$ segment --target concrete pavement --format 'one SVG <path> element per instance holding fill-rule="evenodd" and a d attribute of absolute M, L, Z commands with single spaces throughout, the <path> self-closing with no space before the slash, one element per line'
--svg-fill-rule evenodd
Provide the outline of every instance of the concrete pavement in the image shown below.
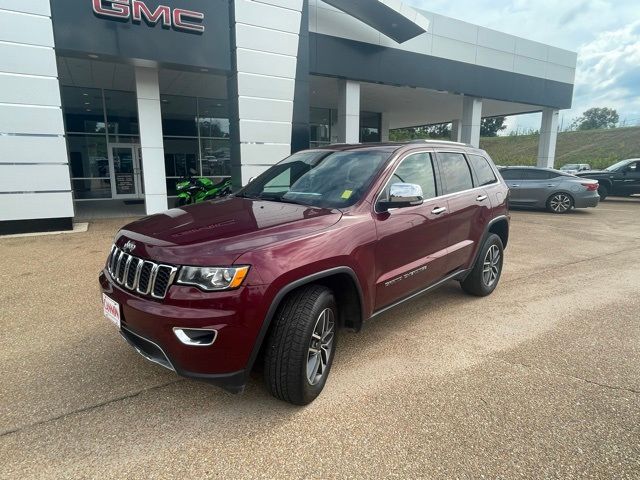
<path fill-rule="evenodd" d="M 453 283 L 391 311 L 372 322 L 359 334 L 342 334 L 332 372 L 322 397 L 306 408 L 293 407 L 269 397 L 256 375 L 244 395 L 234 396 L 203 383 L 181 379 L 139 357 L 102 317 L 97 277 L 121 220 L 95 222 L 85 234 L 0 240 L 0 443 L 0 478 L 371 478 L 375 477 L 488 478 L 639 478 L 640 470 L 640 199 L 605 201 L 600 207 L 560 216 L 539 212 L 513 212 L 512 236 L 502 282 L 493 296 L 483 299 L 469 298 Z"/>

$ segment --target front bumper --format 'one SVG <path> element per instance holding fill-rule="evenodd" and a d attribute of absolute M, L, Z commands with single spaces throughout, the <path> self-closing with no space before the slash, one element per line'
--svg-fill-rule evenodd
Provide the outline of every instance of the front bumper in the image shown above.
<path fill-rule="evenodd" d="M 211 382 L 233 392 L 242 391 L 252 367 L 251 360 L 255 358 L 254 349 L 266 312 L 259 311 L 264 292 L 263 287 L 242 287 L 235 291 L 206 293 L 192 287 L 174 285 L 170 287 L 166 297 L 162 301 L 131 293 L 113 282 L 106 269 L 100 275 L 99 280 L 102 291 L 121 306 L 121 335 L 144 357 L 183 376 Z M 177 328 L 207 329 L 216 330 L 217 336 L 214 343 L 208 346 L 192 346 L 183 344 L 173 331 Z"/>

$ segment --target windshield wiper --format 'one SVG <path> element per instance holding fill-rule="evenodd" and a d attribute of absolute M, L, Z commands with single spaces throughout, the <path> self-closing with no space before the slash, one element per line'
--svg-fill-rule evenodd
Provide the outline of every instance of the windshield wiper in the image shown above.
<path fill-rule="evenodd" d="M 295 200 L 291 200 L 283 197 L 266 197 L 260 196 L 259 199 L 261 200 L 272 201 L 280 203 L 286 203 L 300 205 L 304 206 L 308 206 L 310 205 Z"/>
<path fill-rule="evenodd" d="M 253 199 L 259 199 L 259 197 L 246 194 L 242 194 L 238 193 L 234 195 L 234 196 L 238 198 Z"/>

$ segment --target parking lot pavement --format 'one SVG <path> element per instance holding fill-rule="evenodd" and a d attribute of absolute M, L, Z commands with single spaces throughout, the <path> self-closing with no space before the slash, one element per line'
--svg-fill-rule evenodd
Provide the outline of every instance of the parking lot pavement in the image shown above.
<path fill-rule="evenodd" d="M 0 383 L 0 478 L 240 478 L 475 477 L 563 477 L 640 478 L 640 200 L 607 200 L 600 207 L 560 216 L 539 212 L 513 211 L 512 232 L 502 284 L 491 298 L 477 299 L 465 296 L 455 283 L 401 306 L 370 323 L 360 334 L 343 333 L 325 393 L 307 408 L 292 407 L 268 396 L 257 375 L 242 396 L 233 396 L 208 385 L 179 378 L 137 356 L 102 317 L 97 278 L 120 220 L 91 224 L 87 234 L 0 240 Z"/>

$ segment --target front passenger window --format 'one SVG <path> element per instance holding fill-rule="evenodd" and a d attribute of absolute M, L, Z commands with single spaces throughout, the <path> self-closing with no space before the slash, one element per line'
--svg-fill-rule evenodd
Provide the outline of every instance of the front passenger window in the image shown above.
<path fill-rule="evenodd" d="M 424 200 L 437 197 L 437 192 L 434 169 L 430 153 L 417 153 L 409 156 L 404 159 L 392 176 L 385 189 L 384 195 L 387 200 L 389 195 L 390 186 L 396 183 L 406 183 L 421 185 Z"/>

